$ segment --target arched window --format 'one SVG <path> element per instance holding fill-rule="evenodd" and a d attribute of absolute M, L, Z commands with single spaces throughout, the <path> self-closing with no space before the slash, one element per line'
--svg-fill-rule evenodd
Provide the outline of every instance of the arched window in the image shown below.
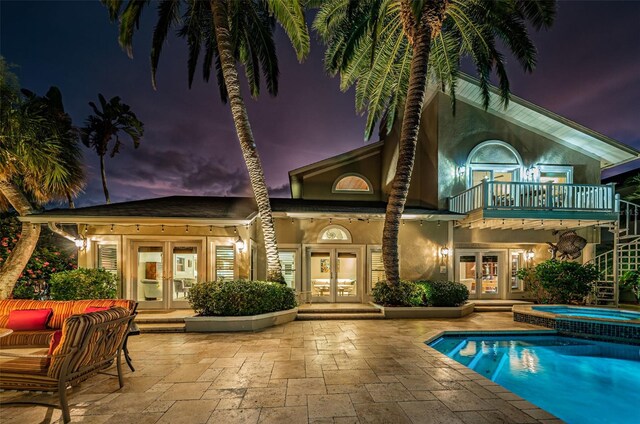
<path fill-rule="evenodd" d="M 480 184 L 484 178 L 493 181 L 504 182 L 519 181 L 523 164 L 520 156 L 516 149 L 510 145 L 502 141 L 496 140 L 491 140 L 480 143 L 473 148 L 468 157 L 466 165 L 467 179 L 468 188 Z"/>
<path fill-rule="evenodd" d="M 346 174 L 337 178 L 333 186 L 332 192 L 337 193 L 374 193 L 371 185 L 367 178 L 362 175 L 356 174 Z"/>
<path fill-rule="evenodd" d="M 350 232 L 342 226 L 338 225 L 329 225 L 322 230 L 318 238 L 318 242 L 323 243 L 351 243 L 352 240 Z"/>

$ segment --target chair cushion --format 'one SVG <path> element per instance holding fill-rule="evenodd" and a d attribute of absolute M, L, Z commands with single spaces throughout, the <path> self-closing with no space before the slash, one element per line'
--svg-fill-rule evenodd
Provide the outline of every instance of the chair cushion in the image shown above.
<path fill-rule="evenodd" d="M 10 352 L 17 355 L 23 354 L 28 355 L 38 355 L 42 357 L 24 356 L 0 356 L 0 373 L 3 381 L 6 373 L 10 373 L 17 374 L 46 375 L 48 368 L 48 359 L 44 356 L 48 353 L 43 349 L 36 350 L 32 349 L 11 349 Z"/>
<path fill-rule="evenodd" d="M 14 310 L 10 311 L 7 324 L 7 328 L 17 331 L 35 331 L 47 329 L 47 324 L 53 313 L 53 309 L 49 308 L 45 309 L 21 310 Z"/>
<path fill-rule="evenodd" d="M 56 349 L 60 343 L 62 336 L 62 330 L 57 330 L 52 334 L 47 355 L 53 355 Z"/>
<path fill-rule="evenodd" d="M 88 306 L 84 311 L 84 313 L 90 313 L 94 312 L 105 311 L 110 309 L 110 307 L 96 306 Z"/>
<path fill-rule="evenodd" d="M 16 331 L 4 337 L 0 337 L 0 348 L 4 348 L 22 346 L 37 346 L 46 348 L 49 345 L 51 336 L 56 330 L 51 329 L 46 330 L 32 331 Z"/>

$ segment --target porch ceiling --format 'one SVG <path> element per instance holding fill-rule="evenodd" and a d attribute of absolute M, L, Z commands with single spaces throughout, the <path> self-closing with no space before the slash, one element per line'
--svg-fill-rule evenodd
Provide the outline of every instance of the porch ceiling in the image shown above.
<path fill-rule="evenodd" d="M 596 226 L 603 227 L 612 224 L 612 221 L 581 219 L 543 219 L 521 218 L 484 218 L 477 216 L 470 216 L 456 223 L 457 228 L 478 229 L 485 229 L 494 230 L 498 229 L 505 230 L 562 230 L 583 228 Z"/>

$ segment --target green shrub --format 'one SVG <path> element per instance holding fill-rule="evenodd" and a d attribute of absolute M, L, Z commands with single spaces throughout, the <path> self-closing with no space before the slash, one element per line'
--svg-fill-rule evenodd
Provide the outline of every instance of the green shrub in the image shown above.
<path fill-rule="evenodd" d="M 422 289 L 423 294 L 422 303 L 424 306 L 445 307 L 452 307 L 464 305 L 469 297 L 469 289 L 463 284 L 458 282 L 448 281 L 418 281 L 416 282 Z"/>
<path fill-rule="evenodd" d="M 539 303 L 559 303 L 563 304 L 576 303 L 584 303 L 585 298 L 590 292 L 593 284 L 599 277 L 599 273 L 595 264 L 581 264 L 576 262 L 555 260 L 551 259 L 538 264 L 532 269 L 523 269 L 518 272 L 518 276 L 523 279 L 530 292 L 534 295 Z"/>
<path fill-rule="evenodd" d="M 375 303 L 376 303 L 386 306 L 420 306 L 422 302 L 422 288 L 415 283 L 410 281 L 400 281 L 398 285 L 390 285 L 385 282 L 380 282 L 373 288 L 372 293 Z"/>
<path fill-rule="evenodd" d="M 620 277 L 619 281 L 621 289 L 626 289 L 632 291 L 638 303 L 640 303 L 640 271 L 627 271 Z"/>
<path fill-rule="evenodd" d="M 117 277 L 112 273 L 103 269 L 94 269 L 80 268 L 74 270 L 61 272 L 51 275 L 50 284 L 50 295 L 53 300 L 70 300 L 93 299 L 106 299 L 115 298 L 117 293 Z"/>
<path fill-rule="evenodd" d="M 279 283 L 274 283 L 259 281 L 235 280 L 223 281 L 200 282 L 193 285 L 188 294 L 188 299 L 191 306 L 200 316 L 248 316 L 291 309 L 297 306 L 294 290 Z"/>

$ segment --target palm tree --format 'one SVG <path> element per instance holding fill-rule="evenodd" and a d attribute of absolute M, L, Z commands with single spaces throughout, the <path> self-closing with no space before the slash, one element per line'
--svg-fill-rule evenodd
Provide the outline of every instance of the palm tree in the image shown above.
<path fill-rule="evenodd" d="M 83 186 L 84 174 L 81 162 L 82 155 L 79 148 L 77 131 L 73 126 L 70 116 L 64 111 L 60 90 L 52 86 L 43 98 L 27 90 L 19 91 L 16 78 L 9 70 L 4 60 L 0 57 L 0 209 L 7 209 L 12 206 L 21 217 L 36 212 L 36 205 L 55 200 L 64 200 L 79 193 Z M 23 223 L 20 238 L 9 256 L 0 269 L 0 298 L 8 297 L 31 255 L 37 243 L 40 233 L 40 226 Z"/>
<path fill-rule="evenodd" d="M 240 82 L 236 66 L 238 62 L 243 65 L 251 94 L 254 98 L 259 95 L 261 78 L 265 79 L 267 91 L 275 97 L 278 89 L 278 65 L 273 36 L 276 20 L 281 25 L 287 34 L 300 61 L 309 53 L 309 37 L 302 9 L 298 0 L 165 0 L 158 3 L 158 18 L 153 34 L 151 54 L 152 84 L 156 86 L 156 73 L 162 48 L 171 27 L 179 27 L 178 36 L 187 40 L 188 50 L 188 82 L 191 87 L 199 56 L 203 52 L 203 79 L 208 82 L 214 64 L 221 100 L 229 103 L 241 149 L 258 209 L 267 257 L 268 280 L 284 282 L 279 259 L 272 213 L 263 171 L 240 88 Z M 109 9 L 112 20 L 118 18 L 120 22 L 119 44 L 131 55 L 133 34 L 137 27 L 143 8 L 148 3 L 130 0 L 122 10 L 122 2 L 118 0 L 101 0 Z"/>
<path fill-rule="evenodd" d="M 121 131 L 127 134 L 131 139 L 135 149 L 139 147 L 140 141 L 144 133 L 144 126 L 127 104 L 122 103 L 120 97 L 114 97 L 107 102 L 102 94 L 98 94 L 101 111 L 94 102 L 88 102 L 94 113 L 85 120 L 85 126 L 81 130 L 81 139 L 84 145 L 90 148 L 94 148 L 100 159 L 100 166 L 102 182 L 106 203 L 110 204 L 110 197 L 107 185 L 104 158 L 108 152 L 110 141 L 115 140 L 109 156 L 112 158 L 119 152 L 122 144 L 119 134 Z"/>
<path fill-rule="evenodd" d="M 403 212 L 410 184 L 422 111 L 428 80 L 439 82 L 443 91 L 448 90 L 455 106 L 455 91 L 460 61 L 463 56 L 470 56 L 476 67 L 486 109 L 489 104 L 489 82 L 493 71 L 497 76 L 502 100 L 506 106 L 509 96 L 509 84 L 503 55 L 496 46 L 497 41 L 503 42 L 526 71 L 533 71 L 536 51 L 528 35 L 527 24 L 538 30 L 551 24 L 555 14 L 555 0 L 530 1 L 524 0 L 489 1 L 481 0 L 328 0 L 311 2 L 320 8 L 313 25 L 327 45 L 325 68 L 332 74 L 340 73 L 343 91 L 356 83 L 356 107 L 358 111 L 368 110 L 365 138 L 369 138 L 376 122 L 384 118 L 383 128 L 390 130 L 399 109 L 403 108 L 399 153 L 387 205 L 383 234 L 383 253 L 386 276 L 389 284 L 397 284 L 399 280 L 398 237 L 400 219 Z"/>

